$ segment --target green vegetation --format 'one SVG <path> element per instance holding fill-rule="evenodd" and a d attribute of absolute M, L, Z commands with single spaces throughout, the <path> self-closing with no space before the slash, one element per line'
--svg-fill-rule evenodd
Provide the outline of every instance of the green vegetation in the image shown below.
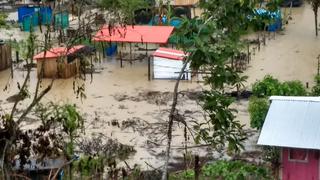
<path fill-rule="evenodd" d="M 253 16 L 255 6 L 258 1 L 252 0 L 231 0 L 226 2 L 225 0 L 211 0 L 209 1 L 200 1 L 199 5 L 204 11 L 203 15 L 189 20 L 185 18 L 180 27 L 175 34 L 177 41 L 177 46 L 190 54 L 186 59 L 181 72 L 185 71 L 186 65 L 189 62 L 191 67 L 195 71 L 204 69 L 208 72 L 204 82 L 210 89 L 202 92 L 199 102 L 203 110 L 206 117 L 206 122 L 201 122 L 193 121 L 193 124 L 189 124 L 176 108 L 178 97 L 179 77 L 175 86 L 173 101 L 169 117 L 167 138 L 168 142 L 166 152 L 166 162 L 162 177 L 163 180 L 167 180 L 168 164 L 169 160 L 172 135 L 172 128 L 174 121 L 178 120 L 187 127 L 193 127 L 192 133 L 195 133 L 197 143 L 209 143 L 214 149 L 219 149 L 227 147 L 230 153 L 239 151 L 243 147 L 242 142 L 246 139 L 246 135 L 243 130 L 243 126 L 239 122 L 235 120 L 235 115 L 236 111 L 229 106 L 235 101 L 224 93 L 225 88 L 233 87 L 241 85 L 241 81 L 245 80 L 240 72 L 228 65 L 228 62 L 242 50 L 244 43 L 240 41 L 240 36 L 245 33 L 250 22 L 247 17 Z"/>
<path fill-rule="evenodd" d="M 254 96 L 261 97 L 266 97 L 275 95 L 282 96 L 302 96 L 307 95 L 307 91 L 306 91 L 302 82 L 298 81 L 288 81 L 281 83 L 280 81 L 269 75 L 268 75 L 263 78 L 263 80 L 255 82 L 252 87 L 252 91 Z"/>
<path fill-rule="evenodd" d="M 316 75 L 314 79 L 315 85 L 312 89 L 311 95 L 312 94 L 314 96 L 320 96 L 320 75 Z"/>
<path fill-rule="evenodd" d="M 253 97 L 251 98 L 250 98 L 248 110 L 250 115 L 250 126 L 253 128 L 259 129 L 259 131 L 262 127 L 267 114 L 269 108 L 269 104 L 268 99 L 264 98 L 261 98 Z"/>
<path fill-rule="evenodd" d="M 134 12 L 137 10 L 142 9 L 148 7 L 150 3 L 147 2 L 149 1 L 143 0 L 100 0 L 99 3 L 99 7 L 105 10 L 106 10 L 110 11 L 113 16 L 117 18 L 116 19 L 117 23 L 124 24 L 133 25 L 135 24 L 134 15 L 135 17 Z"/>
<path fill-rule="evenodd" d="M 261 129 L 268 111 L 269 107 L 269 103 L 267 99 L 270 96 L 304 96 L 308 95 L 308 93 L 303 85 L 301 81 L 289 81 L 281 82 L 277 79 L 269 75 L 267 75 L 260 81 L 255 82 L 252 87 L 253 97 L 249 101 L 249 105 L 248 109 L 250 116 L 250 124 L 252 128 Z M 314 94 L 318 91 L 318 85 L 313 88 Z"/>
<path fill-rule="evenodd" d="M 255 82 L 252 87 L 252 91 L 254 96 L 261 97 L 270 96 L 275 94 L 279 94 L 280 90 L 280 82 L 276 79 L 269 75 L 266 75 L 263 80 Z"/>
<path fill-rule="evenodd" d="M 6 20 L 7 16 L 7 14 L 3 13 L 0 12 L 0 28 L 6 28 L 7 26 Z"/>
<path fill-rule="evenodd" d="M 216 162 L 205 165 L 202 169 L 201 175 L 200 175 L 199 179 L 208 180 L 214 179 L 233 180 L 259 179 L 262 180 L 272 179 L 270 175 L 270 173 L 266 167 L 254 165 L 254 164 L 247 163 L 240 161 L 224 161 L 220 160 L 222 161 L 216 161 Z M 186 180 L 191 180 L 195 179 L 193 170 L 187 170 L 177 174 L 173 175 L 172 175 L 170 179 L 175 180 L 185 179 Z"/>

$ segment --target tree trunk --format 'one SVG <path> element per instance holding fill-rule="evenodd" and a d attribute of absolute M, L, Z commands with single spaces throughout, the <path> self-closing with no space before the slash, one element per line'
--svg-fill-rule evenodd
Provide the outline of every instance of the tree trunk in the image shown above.
<path fill-rule="evenodd" d="M 174 119 L 174 115 L 175 115 L 178 98 L 178 90 L 180 81 L 184 73 L 186 67 L 188 63 L 188 61 L 186 60 L 182 68 L 178 77 L 174 88 L 173 99 L 173 100 L 169 116 L 168 129 L 167 134 L 168 142 L 167 140 L 166 155 L 165 164 L 163 168 L 162 180 L 167 180 L 168 178 L 168 166 L 170 157 L 170 153 L 172 138 L 172 128 Z"/>

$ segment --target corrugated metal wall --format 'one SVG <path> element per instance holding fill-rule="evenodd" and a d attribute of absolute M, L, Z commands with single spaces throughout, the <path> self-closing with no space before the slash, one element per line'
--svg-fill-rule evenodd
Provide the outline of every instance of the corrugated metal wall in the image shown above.
<path fill-rule="evenodd" d="M 183 61 L 173 60 L 168 59 L 159 57 L 154 57 L 153 66 L 153 74 L 155 79 L 174 79 L 178 78 L 180 72 L 182 67 L 183 67 Z M 191 73 L 184 73 L 184 79 L 187 80 L 191 80 Z M 189 64 L 186 69 L 186 71 L 189 71 Z"/>

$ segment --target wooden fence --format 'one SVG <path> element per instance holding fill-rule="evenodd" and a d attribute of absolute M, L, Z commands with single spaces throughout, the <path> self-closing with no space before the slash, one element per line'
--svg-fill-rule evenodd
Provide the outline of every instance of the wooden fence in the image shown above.
<path fill-rule="evenodd" d="M 11 47 L 7 45 L 0 45 L 0 71 L 6 69 L 10 67 L 12 62 L 12 56 Z"/>

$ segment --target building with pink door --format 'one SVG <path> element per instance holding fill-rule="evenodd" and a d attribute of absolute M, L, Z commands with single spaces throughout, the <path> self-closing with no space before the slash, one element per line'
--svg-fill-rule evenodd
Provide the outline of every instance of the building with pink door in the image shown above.
<path fill-rule="evenodd" d="M 295 97 L 273 96 L 270 98 L 271 104 L 258 140 L 258 145 L 281 147 L 281 166 L 280 179 L 285 180 L 319 180 L 320 178 L 319 174 L 320 164 L 319 158 L 320 142 L 320 97 Z"/>

